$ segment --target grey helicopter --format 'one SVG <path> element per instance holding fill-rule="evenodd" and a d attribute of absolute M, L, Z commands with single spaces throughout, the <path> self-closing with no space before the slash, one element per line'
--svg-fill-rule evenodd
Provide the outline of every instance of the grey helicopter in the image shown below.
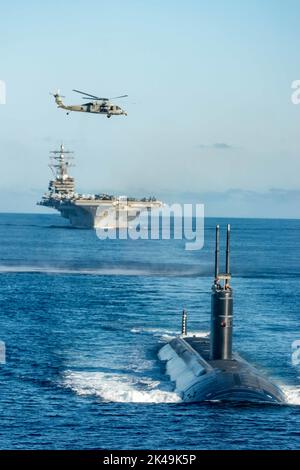
<path fill-rule="evenodd" d="M 111 102 L 112 99 L 118 99 L 127 97 L 129 95 L 123 95 L 112 98 L 108 98 L 98 97 L 82 91 L 73 89 L 73 91 L 82 95 L 82 99 L 88 100 L 90 101 L 81 105 L 65 105 L 61 99 L 66 97 L 60 95 L 59 89 L 57 92 L 49 93 L 54 96 L 57 107 L 62 109 L 67 110 L 67 115 L 72 111 L 93 113 L 96 114 L 101 114 L 105 115 L 109 118 L 116 115 L 123 115 L 127 116 L 127 112 L 120 107 L 116 105 Z"/>

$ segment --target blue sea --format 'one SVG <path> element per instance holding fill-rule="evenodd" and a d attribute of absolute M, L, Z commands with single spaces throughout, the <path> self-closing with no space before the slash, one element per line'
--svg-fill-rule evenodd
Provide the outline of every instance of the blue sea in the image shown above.
<path fill-rule="evenodd" d="M 6 364 L 0 364 L 0 449 L 300 449 L 300 367 L 296 352 L 292 348 L 293 341 L 300 340 L 300 220 L 205 219 L 205 247 L 199 251 L 185 251 L 183 240 L 99 240 L 94 231 L 70 229 L 59 215 L 0 214 L 0 340 L 6 344 Z M 209 329 L 210 289 L 213 278 L 213 259 L 214 229 L 219 221 L 225 238 L 225 223 L 231 223 L 233 288 L 235 305 L 234 349 L 281 385 L 287 397 L 287 405 L 209 403 L 183 404 L 164 372 L 164 365 L 157 360 L 157 352 L 165 339 L 180 332 L 182 307 L 188 310 L 188 330 L 205 334 Z"/>

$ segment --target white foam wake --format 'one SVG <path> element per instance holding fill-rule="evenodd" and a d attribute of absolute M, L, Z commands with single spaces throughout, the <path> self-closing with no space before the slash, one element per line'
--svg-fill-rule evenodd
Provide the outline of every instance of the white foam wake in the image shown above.
<path fill-rule="evenodd" d="M 166 391 L 159 388 L 160 382 L 151 380 L 147 378 L 137 379 L 128 375 L 111 374 L 99 372 L 80 372 L 68 371 L 64 374 L 63 383 L 64 386 L 71 389 L 79 395 L 92 396 L 100 397 L 104 401 L 110 402 L 131 403 L 175 403 L 181 401 L 180 397 L 175 393 L 170 391 Z"/>
<path fill-rule="evenodd" d="M 0 273 L 33 273 L 56 274 L 71 274 L 94 275 L 102 275 L 113 276 L 117 275 L 132 276 L 139 276 L 137 275 L 145 276 L 153 274 L 150 270 L 143 269 L 125 268 L 83 268 L 68 268 L 48 266 L 6 266 L 0 265 Z"/>
<path fill-rule="evenodd" d="M 161 328 L 134 328 L 130 330 L 132 334 L 133 333 L 139 334 L 146 333 L 151 334 L 154 336 L 160 336 L 170 338 L 180 334 L 180 331 L 168 330 Z M 209 336 L 209 332 L 207 331 L 189 331 L 187 335 L 189 337 L 194 336 L 204 338 Z"/>
<path fill-rule="evenodd" d="M 190 269 L 183 270 L 166 270 L 159 268 L 161 267 L 150 266 L 146 268 L 140 267 L 70 267 L 48 266 L 37 266 L 21 265 L 17 266 L 11 265 L 0 265 L 0 273 L 34 273 L 57 274 L 72 274 L 95 275 L 120 276 L 151 276 L 155 275 L 160 276 L 191 276 L 195 275 Z"/>
<path fill-rule="evenodd" d="M 168 330 L 161 328 L 133 328 L 129 331 L 131 331 L 131 333 L 140 334 L 150 334 L 154 336 L 158 336 L 167 335 L 175 336 L 180 333 L 178 331 Z"/>
<path fill-rule="evenodd" d="M 291 405 L 300 405 L 300 385 L 280 385 L 280 387 L 284 393 L 286 398 L 287 403 Z"/>
<path fill-rule="evenodd" d="M 209 336 L 209 332 L 207 331 L 198 331 L 192 332 L 194 331 L 189 331 L 187 334 L 188 337 L 192 337 L 193 336 L 203 338 L 205 338 Z"/>

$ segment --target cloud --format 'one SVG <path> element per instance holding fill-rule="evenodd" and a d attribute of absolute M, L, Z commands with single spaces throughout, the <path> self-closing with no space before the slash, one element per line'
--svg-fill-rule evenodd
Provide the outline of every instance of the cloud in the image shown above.
<path fill-rule="evenodd" d="M 217 143 L 213 144 L 213 147 L 217 149 L 229 149 L 233 148 L 233 146 L 226 143 Z"/>
<path fill-rule="evenodd" d="M 210 145 L 201 144 L 197 146 L 199 147 L 197 148 L 206 149 L 211 149 L 226 150 L 235 148 L 234 146 L 223 142 L 216 142 L 218 143 L 214 143 Z"/>

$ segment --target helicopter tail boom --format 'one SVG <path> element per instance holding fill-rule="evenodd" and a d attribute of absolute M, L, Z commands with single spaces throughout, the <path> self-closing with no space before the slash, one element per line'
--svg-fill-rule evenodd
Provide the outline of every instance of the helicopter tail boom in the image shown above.
<path fill-rule="evenodd" d="M 55 99 L 55 101 L 58 107 L 63 108 L 65 108 L 65 106 L 62 100 L 63 97 L 64 99 L 64 96 L 61 96 L 59 92 L 59 90 L 55 91 L 57 92 L 50 93 Z"/>
<path fill-rule="evenodd" d="M 58 94 L 56 94 L 54 95 L 55 101 L 58 107 L 64 107 L 63 100 L 62 102 L 62 97 Z"/>

